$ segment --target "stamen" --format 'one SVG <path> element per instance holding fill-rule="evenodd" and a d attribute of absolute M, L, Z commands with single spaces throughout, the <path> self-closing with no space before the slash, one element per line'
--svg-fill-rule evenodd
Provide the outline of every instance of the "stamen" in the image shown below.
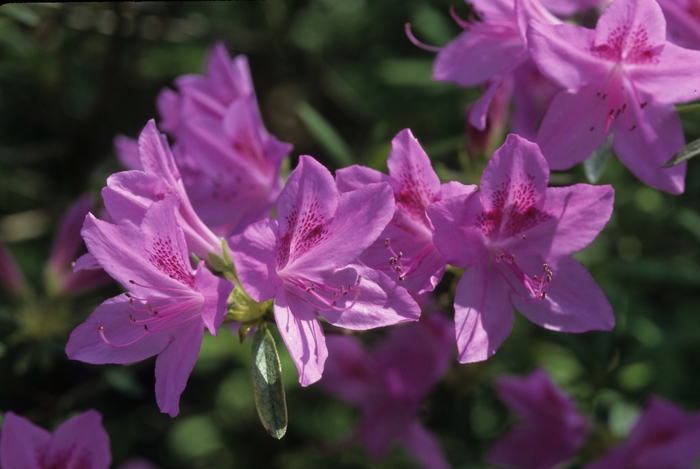
<path fill-rule="evenodd" d="M 410 23 L 405 23 L 405 32 L 410 42 L 416 46 L 424 50 L 432 52 L 440 52 L 443 48 L 432 46 L 430 46 L 419 41 L 412 33 Z"/>

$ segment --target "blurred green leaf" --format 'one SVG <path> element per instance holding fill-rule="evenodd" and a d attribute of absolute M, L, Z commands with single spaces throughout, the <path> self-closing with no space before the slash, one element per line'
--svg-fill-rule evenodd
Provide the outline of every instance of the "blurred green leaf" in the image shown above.
<path fill-rule="evenodd" d="M 269 434 L 278 439 L 282 438 L 286 432 L 287 426 L 287 413 L 286 400 L 282 378 L 281 365 L 274 339 L 265 325 L 261 325 L 254 335 L 251 350 L 251 370 L 256 406 L 262 423 Z"/>
<path fill-rule="evenodd" d="M 40 18 L 38 14 L 26 5 L 15 3 L 11 3 L 0 7 L 0 13 L 28 26 L 34 26 L 39 22 Z"/>
<path fill-rule="evenodd" d="M 340 166 L 349 166 L 353 164 L 355 160 L 348 145 L 337 131 L 333 127 L 331 123 L 327 120 L 315 109 L 306 102 L 301 102 L 297 108 L 297 114 L 308 130 L 317 141 Z"/>
<path fill-rule="evenodd" d="M 591 154 L 591 156 L 584 161 L 583 166 L 585 174 L 590 183 L 594 184 L 598 182 L 604 171 L 608 161 L 611 159 L 613 154 L 611 145 L 612 141 L 612 138 L 608 138 L 608 140 L 598 149 Z"/>

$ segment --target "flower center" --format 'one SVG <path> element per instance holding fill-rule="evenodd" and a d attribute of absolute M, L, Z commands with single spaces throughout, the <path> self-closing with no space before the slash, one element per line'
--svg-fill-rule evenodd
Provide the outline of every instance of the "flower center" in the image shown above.
<path fill-rule="evenodd" d="M 396 252 L 392 246 L 390 238 L 386 238 L 384 243 L 390 254 L 389 260 L 389 264 L 391 268 L 396 274 L 399 281 L 403 281 L 412 273 L 419 268 L 431 247 L 428 243 L 418 254 L 413 257 L 405 257 L 402 251 Z"/>
<path fill-rule="evenodd" d="M 547 298 L 546 291 L 551 283 L 553 274 L 546 263 L 543 266 L 541 273 L 530 276 L 524 272 L 521 268 L 515 261 L 515 255 L 502 252 L 494 257 L 497 270 L 517 295 L 527 302 L 533 302 Z"/>
<path fill-rule="evenodd" d="M 629 113 L 627 112 L 628 106 L 638 106 L 642 110 L 648 105 L 647 101 L 642 102 L 635 86 L 628 78 L 620 65 L 615 65 L 601 86 L 596 93 L 599 102 L 593 125 L 588 129 L 594 132 L 596 123 L 602 122 L 604 133 L 608 133 L 613 122 L 620 116 L 624 116 L 625 120 L 625 127 L 632 132 L 637 126 L 631 122 Z"/>
<path fill-rule="evenodd" d="M 320 311 L 346 311 L 350 309 L 355 305 L 360 292 L 359 286 L 361 282 L 362 277 L 358 275 L 355 282 L 347 285 L 340 285 L 339 288 L 314 282 L 299 276 L 290 277 L 286 278 L 286 285 L 291 287 L 291 293 Z"/>
<path fill-rule="evenodd" d="M 127 347 L 137 342 L 152 333 L 170 329 L 197 318 L 201 317 L 200 311 L 204 301 L 203 297 L 195 291 L 186 292 L 181 289 L 177 289 L 161 287 L 151 287 L 139 284 L 130 279 L 130 283 L 144 288 L 172 294 L 176 292 L 175 296 L 169 296 L 162 298 L 144 298 L 136 296 L 129 292 L 123 293 L 129 300 L 133 313 L 129 314 L 129 320 L 136 326 L 143 327 L 144 333 L 130 342 L 119 344 L 111 342 L 107 337 L 104 326 L 98 326 L 98 331 L 103 341 L 113 347 Z"/>

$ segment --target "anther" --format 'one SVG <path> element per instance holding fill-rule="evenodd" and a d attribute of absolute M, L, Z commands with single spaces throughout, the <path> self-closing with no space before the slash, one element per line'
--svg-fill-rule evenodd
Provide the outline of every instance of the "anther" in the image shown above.
<path fill-rule="evenodd" d="M 645 102 L 640 104 L 640 108 L 643 109 L 648 105 L 648 102 Z"/>
<path fill-rule="evenodd" d="M 388 248 L 390 244 L 390 238 L 386 238 L 384 243 L 386 248 Z"/>
<path fill-rule="evenodd" d="M 129 280 L 129 283 L 134 284 L 135 284 L 135 281 L 133 280 Z"/>

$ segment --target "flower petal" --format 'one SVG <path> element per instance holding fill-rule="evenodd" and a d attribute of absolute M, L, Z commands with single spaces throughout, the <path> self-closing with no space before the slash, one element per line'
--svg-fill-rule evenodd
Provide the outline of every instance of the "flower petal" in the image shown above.
<path fill-rule="evenodd" d="M 89 410 L 65 422 L 56 429 L 46 452 L 46 460 L 52 467 L 73 468 L 108 469 L 112 461 L 109 441 L 109 437 L 102 424 L 102 417 L 96 410 Z"/>
<path fill-rule="evenodd" d="M 51 434 L 45 430 L 33 424 L 28 420 L 17 415 L 12 412 L 6 412 L 0 438 L 0 463 L 4 469 L 43 469 L 42 464 L 43 457 L 51 439 Z"/>
<path fill-rule="evenodd" d="M 700 72 L 700 51 L 684 49 L 671 43 L 666 42 L 660 54 L 656 56 L 653 62 L 646 64 L 630 65 L 626 66 L 631 78 L 639 90 L 653 97 L 656 101 L 666 103 L 675 103 L 684 102 L 700 98 L 700 91 L 697 81 L 697 77 Z M 696 24 L 696 35 L 698 28 Z"/>
<path fill-rule="evenodd" d="M 354 270 L 362 277 L 359 287 L 359 294 L 354 305 L 345 311 L 334 309 L 327 311 L 320 311 L 321 316 L 330 323 L 339 327 L 355 330 L 363 330 L 392 325 L 399 323 L 419 319 L 421 311 L 419 306 L 407 291 L 380 271 L 358 265 L 335 273 L 334 276 L 341 276 L 345 271 Z M 335 286 L 333 280 L 329 279 L 323 283 Z M 351 294 L 345 297 L 348 303 L 352 301 Z M 337 307 L 342 308 L 343 304 L 339 301 Z M 356 279 L 353 274 L 352 280 Z"/>
<path fill-rule="evenodd" d="M 509 298 L 510 287 L 503 280 L 498 272 L 487 264 L 480 264 L 467 269 L 460 280 L 456 288 L 454 301 L 456 337 L 458 349 L 458 361 L 463 364 L 485 360 L 493 355 L 510 333 L 514 322 L 513 308 Z"/>
<path fill-rule="evenodd" d="M 673 105 L 657 103 L 653 101 L 648 101 L 643 109 L 636 105 L 628 106 L 627 111 L 630 121 L 635 127 L 616 125 L 612 146 L 615 152 L 623 163 L 644 183 L 661 190 L 674 194 L 681 194 L 684 190 L 684 182 L 687 164 L 685 163 L 669 168 L 661 168 L 674 154 L 684 147 L 684 138 L 680 119 Z"/>
<path fill-rule="evenodd" d="M 543 211 L 552 217 L 524 233 L 525 238 L 514 238 L 503 246 L 519 258 L 523 255 L 539 255 L 552 262 L 577 252 L 589 245 L 601 231 L 610 218 L 613 210 L 614 190 L 610 185 L 598 186 L 583 184 L 577 184 L 569 187 L 551 187 L 547 189 L 545 204 Z"/>
<path fill-rule="evenodd" d="M 314 308 L 309 304 L 288 293 L 276 295 L 274 307 L 275 319 L 280 333 L 298 370 L 299 376 L 299 381 L 302 386 L 307 386 L 317 381 L 321 378 L 328 353 L 322 328 L 314 312 Z"/>
<path fill-rule="evenodd" d="M 295 249 L 300 257 L 291 260 L 287 268 L 311 277 L 317 272 L 326 272 L 344 267 L 355 261 L 359 255 L 377 239 L 394 215 L 394 198 L 392 189 L 385 183 L 367 185 L 360 189 L 340 194 L 337 198 L 338 205 L 333 218 L 325 227 L 318 225 L 318 234 L 314 233 L 313 223 L 321 215 L 310 215 L 309 224 L 301 226 L 293 233 L 291 250 Z M 280 227 L 280 234 L 284 233 Z"/>
<path fill-rule="evenodd" d="M 605 295 L 582 264 L 572 258 L 565 258 L 555 263 L 548 264 L 548 268 L 553 272 L 552 279 L 546 292 L 546 299 L 528 302 L 513 294 L 510 295 L 516 308 L 532 322 L 548 329 L 565 332 L 584 332 L 592 330 L 610 330 L 614 327 L 615 319 L 613 311 Z M 541 260 L 529 260 L 521 259 L 523 270 L 536 272 L 542 265 Z"/>
<path fill-rule="evenodd" d="M 451 466 L 445 457 L 440 446 L 439 442 L 436 437 L 417 422 L 413 422 L 408 428 L 403 437 L 402 441 L 407 451 L 411 454 L 427 469 L 450 469 Z"/>
<path fill-rule="evenodd" d="M 256 301 L 261 302 L 273 297 L 283 284 L 277 273 L 277 261 L 275 257 L 275 248 L 277 241 L 277 221 L 272 219 L 266 219 L 249 226 L 244 232 L 230 238 L 231 255 L 239 278 L 246 292 Z"/>
<path fill-rule="evenodd" d="M 562 170 L 567 169 L 585 160 L 606 141 L 607 137 L 604 131 L 602 119 L 598 119 L 601 107 L 600 100 L 596 95 L 596 88 L 592 86 L 586 86 L 574 95 L 563 90 L 555 95 L 544 117 L 537 136 L 536 141 L 548 163 L 551 170 Z"/>
<path fill-rule="evenodd" d="M 460 267 L 466 267 L 486 261 L 488 257 L 488 251 L 486 247 L 483 233 L 474 227 L 478 216 L 483 213 L 483 209 L 479 193 L 471 193 L 457 196 L 431 204 L 425 211 L 431 223 L 433 231 L 433 242 L 445 259 L 448 264 Z"/>
<path fill-rule="evenodd" d="M 530 56 L 542 73 L 554 83 L 573 92 L 588 84 L 596 83 L 602 77 L 606 76 L 612 64 L 591 54 L 595 32 L 580 26 L 575 26 L 567 24 L 550 24 L 534 21 L 529 24 L 527 32 L 528 46 Z"/>
<path fill-rule="evenodd" d="M 69 358 L 87 363 L 96 364 L 114 363 L 121 364 L 131 363 L 143 360 L 159 353 L 169 344 L 170 340 L 166 332 L 146 332 L 143 327 L 135 324 L 129 319 L 130 314 L 136 319 L 145 319 L 151 316 L 134 310 L 130 304 L 130 300 L 124 294 L 104 301 L 80 326 L 73 330 L 66 346 L 66 352 Z M 100 327 L 109 343 L 105 342 L 100 332 Z"/>
<path fill-rule="evenodd" d="M 336 171 L 336 180 L 339 192 L 347 192 L 361 188 L 369 184 L 383 182 L 389 183 L 393 188 L 396 184 L 392 177 L 381 172 L 364 166 L 357 165 L 353 165 L 348 167 L 340 169 Z"/>
<path fill-rule="evenodd" d="M 330 335 L 326 340 L 329 355 L 326 362 L 328 366 L 324 371 L 323 377 L 319 384 L 328 392 L 356 406 L 363 406 L 367 401 L 372 399 L 372 388 L 377 385 L 378 378 L 369 355 L 365 351 L 360 343 L 355 337 L 339 335 Z"/>
<path fill-rule="evenodd" d="M 156 392 L 156 400 L 161 411 L 175 418 L 179 413 L 179 399 L 186 386 L 187 381 L 196 362 L 203 338 L 203 325 L 201 320 L 197 319 L 174 329 L 168 329 L 170 343 L 158 356 L 156 360 L 155 372 L 156 380 L 155 386 Z"/>
<path fill-rule="evenodd" d="M 195 281 L 196 289 L 204 296 L 204 303 L 201 309 L 201 314 L 204 325 L 212 335 L 216 336 L 218 327 L 222 324 L 226 314 L 229 296 L 233 289 L 234 284 L 224 278 L 216 276 L 207 269 L 204 262 L 200 262 L 197 267 L 195 274 Z"/>

